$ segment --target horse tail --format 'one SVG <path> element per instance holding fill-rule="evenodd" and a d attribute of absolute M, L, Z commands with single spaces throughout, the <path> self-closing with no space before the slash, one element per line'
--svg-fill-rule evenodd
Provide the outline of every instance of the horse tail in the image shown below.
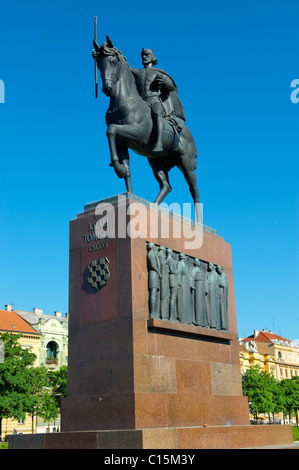
<path fill-rule="evenodd" d="M 197 157 L 198 155 L 196 145 L 195 147 L 193 156 L 194 162 L 194 171 L 197 167 Z"/>

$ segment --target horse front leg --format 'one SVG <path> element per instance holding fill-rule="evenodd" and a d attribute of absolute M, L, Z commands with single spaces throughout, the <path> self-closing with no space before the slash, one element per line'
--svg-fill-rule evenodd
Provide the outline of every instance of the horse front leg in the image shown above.
<path fill-rule="evenodd" d="M 126 173 L 124 177 L 126 186 L 127 192 L 132 193 L 133 193 L 130 171 L 129 160 L 129 154 L 128 147 L 126 147 L 122 145 L 118 146 L 120 147 L 119 149 L 117 144 L 118 152 L 118 154 L 122 163 L 120 164 L 123 165 L 126 169 Z"/>
<path fill-rule="evenodd" d="M 128 172 L 129 172 L 129 168 L 122 162 L 119 153 L 119 149 L 117 143 L 117 128 L 121 126 L 119 126 L 112 124 L 108 126 L 106 133 L 108 140 L 110 151 L 111 161 L 110 166 L 113 166 L 117 175 L 121 178 L 125 178 L 126 177 Z"/>
<path fill-rule="evenodd" d="M 119 178 L 124 178 L 126 186 L 127 192 L 133 193 L 131 181 L 129 162 L 129 156 L 128 147 L 124 144 L 117 141 L 117 128 L 121 126 L 119 126 L 112 124 L 108 126 L 106 133 L 108 140 L 110 151 L 111 161 L 110 166 L 114 167 L 115 172 Z"/>
<path fill-rule="evenodd" d="M 128 147 L 125 142 L 129 141 L 134 142 L 139 142 L 141 137 L 141 128 L 136 126 L 124 124 L 122 125 L 110 124 L 107 129 L 107 135 L 110 149 L 111 159 L 111 164 L 114 168 L 116 173 L 120 178 L 124 178 L 126 183 L 127 191 L 132 193 L 131 176 L 130 178 L 129 158 Z"/>

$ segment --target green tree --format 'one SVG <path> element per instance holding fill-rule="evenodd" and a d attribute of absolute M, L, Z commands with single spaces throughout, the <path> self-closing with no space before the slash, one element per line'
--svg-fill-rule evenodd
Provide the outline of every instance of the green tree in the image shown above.
<path fill-rule="evenodd" d="M 39 411 L 38 415 L 47 421 L 57 418 L 57 417 L 61 410 L 61 399 L 66 397 L 67 387 L 67 366 L 63 366 L 59 369 L 54 371 L 50 370 L 48 373 L 49 382 L 49 386 L 43 398 L 43 405 Z"/>
<path fill-rule="evenodd" d="M 66 397 L 67 395 L 67 380 L 68 370 L 67 366 L 62 366 L 61 368 L 55 371 L 51 371 L 50 374 L 50 379 L 52 390 L 52 396 L 58 410 L 60 411 L 61 409 L 61 399 Z"/>
<path fill-rule="evenodd" d="M 274 414 L 277 414 L 284 411 L 285 401 L 285 396 L 284 391 L 281 386 L 279 381 L 273 378 L 272 396 L 273 404 L 273 411 L 272 409 L 273 417 L 273 423 L 274 421 Z"/>
<path fill-rule="evenodd" d="M 261 370 L 259 366 L 251 366 L 246 372 L 244 378 L 243 384 L 244 394 L 248 397 L 249 405 L 250 412 L 254 415 L 256 422 L 258 419 L 258 413 L 266 413 L 270 414 L 274 410 L 273 389 L 274 385 L 272 376 Z"/>
<path fill-rule="evenodd" d="M 59 411 L 53 398 L 53 393 L 51 387 L 50 389 L 48 388 L 43 395 L 43 398 L 42 405 L 38 411 L 38 416 L 42 417 L 45 421 L 50 421 L 56 418 L 57 418 Z"/>
<path fill-rule="evenodd" d="M 289 423 L 291 420 L 291 416 L 296 414 L 296 420 L 298 425 L 298 420 L 299 398 L 299 377 L 295 377 L 292 379 L 285 379 L 280 382 L 280 385 L 284 394 L 285 399 L 284 404 L 284 410 L 289 416 Z"/>
<path fill-rule="evenodd" d="M 279 382 L 271 375 L 261 370 L 259 366 L 251 366 L 246 372 L 243 378 L 243 391 L 244 395 L 248 396 L 249 406 L 251 412 L 257 421 L 259 413 L 268 413 L 270 421 L 270 414 L 273 413 L 273 421 L 275 413 L 283 412 L 288 414 L 290 420 L 292 415 L 296 415 L 297 425 L 298 423 L 299 397 L 299 377 L 294 377 L 291 379 L 286 379 Z"/>
<path fill-rule="evenodd" d="M 32 421 L 32 434 L 34 431 L 34 418 L 37 416 L 44 416 L 44 411 L 47 406 L 48 402 L 47 395 L 49 395 L 49 376 L 47 368 L 44 366 L 36 367 L 30 368 L 29 372 L 30 376 L 30 388 L 28 391 L 30 394 L 30 404 L 28 413 L 31 415 Z"/>
<path fill-rule="evenodd" d="M 296 376 L 291 379 L 295 382 L 296 386 L 295 401 L 294 405 L 294 409 L 296 416 L 296 421 L 297 427 L 299 424 L 299 377 L 297 376 Z"/>
<path fill-rule="evenodd" d="M 32 399 L 29 392 L 31 385 L 31 379 L 32 375 L 30 371 L 37 356 L 28 349 L 23 349 L 18 341 L 22 334 L 16 335 L 9 333 L 2 333 L 0 336 L 4 343 L 5 351 L 5 362 L 0 364 L 0 438 L 2 434 L 2 422 L 3 418 L 14 418 L 16 419 L 25 418 L 26 413 L 30 411 L 30 407 L 32 403 Z"/>

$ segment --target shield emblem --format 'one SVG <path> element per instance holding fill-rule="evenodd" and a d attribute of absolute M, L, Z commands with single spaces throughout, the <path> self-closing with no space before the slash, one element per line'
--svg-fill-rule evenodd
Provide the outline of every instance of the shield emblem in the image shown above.
<path fill-rule="evenodd" d="M 88 265 L 88 275 L 87 280 L 90 286 L 98 290 L 102 289 L 106 285 L 110 278 L 109 265 L 110 263 L 107 257 L 104 257 L 99 259 L 91 261 Z"/>

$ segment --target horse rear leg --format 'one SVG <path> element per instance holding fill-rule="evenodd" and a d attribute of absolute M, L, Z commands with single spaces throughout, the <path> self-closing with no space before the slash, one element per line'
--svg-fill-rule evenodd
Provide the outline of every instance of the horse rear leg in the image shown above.
<path fill-rule="evenodd" d="M 159 205 L 164 199 L 171 191 L 172 189 L 169 182 L 168 171 L 165 167 L 159 160 L 160 159 L 148 159 L 148 160 L 153 171 L 155 177 L 158 182 L 160 187 L 160 191 L 154 202 L 155 203 Z"/>
<path fill-rule="evenodd" d="M 197 185 L 197 180 L 194 168 L 194 157 L 187 154 L 180 156 L 180 163 L 178 167 L 182 172 L 184 176 L 189 187 L 190 192 L 194 202 L 197 222 L 202 223 L 202 215 L 200 210 L 199 201 L 199 193 Z"/>

